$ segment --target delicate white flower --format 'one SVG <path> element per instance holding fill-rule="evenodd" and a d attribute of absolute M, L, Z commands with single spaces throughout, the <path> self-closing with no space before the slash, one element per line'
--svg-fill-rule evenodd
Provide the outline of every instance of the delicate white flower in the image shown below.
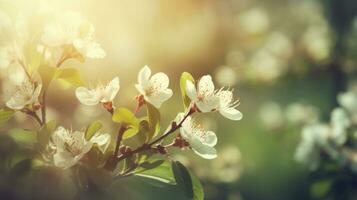
<path fill-rule="evenodd" d="M 117 94 L 120 88 L 119 78 L 115 77 L 109 84 L 105 86 L 101 85 L 98 86 L 94 89 L 89 89 L 84 87 L 80 87 L 76 89 L 76 96 L 78 99 L 82 104 L 91 106 L 92 105 L 96 105 L 100 103 L 105 103 L 112 102 L 115 97 Z"/>
<path fill-rule="evenodd" d="M 305 126 L 302 132 L 302 139 L 296 150 L 295 155 L 295 159 L 299 162 L 310 165 L 310 168 L 316 168 L 319 162 L 320 154 L 320 149 L 328 146 L 328 141 L 327 141 L 329 133 L 329 128 L 327 125 L 317 124 L 313 124 L 311 125 Z"/>
<path fill-rule="evenodd" d="M 356 113 L 357 111 L 357 93 L 353 91 L 349 91 L 344 93 L 339 94 L 337 98 L 338 98 L 339 104 L 344 108 L 351 113 Z"/>
<path fill-rule="evenodd" d="M 110 134 L 104 134 L 96 133 L 88 142 L 85 138 L 85 133 L 80 131 L 73 132 L 68 130 L 63 127 L 58 127 L 54 133 L 52 137 L 52 143 L 53 141 L 52 147 L 55 151 L 53 158 L 55 166 L 66 169 L 73 166 L 84 157 L 84 155 L 90 151 L 94 144 L 97 144 L 99 148 L 102 152 L 105 152 L 110 142 Z"/>
<path fill-rule="evenodd" d="M 188 96 L 195 104 L 201 112 L 211 112 L 215 110 L 219 107 L 220 102 L 220 98 L 216 95 L 215 88 L 210 75 L 204 75 L 198 82 L 197 91 L 195 86 L 191 81 L 187 81 L 186 84 L 186 92 Z"/>
<path fill-rule="evenodd" d="M 225 117 L 232 120 L 241 120 L 243 116 L 242 113 L 235 108 L 236 107 L 239 105 L 239 100 L 235 101 L 233 101 L 233 95 L 232 91 L 226 90 L 219 90 L 217 94 L 220 100 L 220 104 L 218 109 L 221 114 Z"/>
<path fill-rule="evenodd" d="M 347 129 L 350 125 L 351 122 L 350 121 L 349 117 L 345 111 L 341 108 L 337 108 L 333 110 L 331 116 L 331 128 L 332 128 L 330 137 L 337 145 L 341 145 L 345 143 L 347 139 Z"/>
<path fill-rule="evenodd" d="M 189 115 L 182 124 L 182 126 L 180 129 L 180 133 L 183 139 L 187 141 L 194 152 L 200 156 L 206 159 L 213 159 L 217 157 L 217 153 L 215 148 L 214 147 L 217 143 L 217 138 L 214 132 L 204 130 L 200 125 L 195 123 Z M 179 122 L 183 119 L 184 115 L 184 113 L 179 113 L 175 121 Z"/>
<path fill-rule="evenodd" d="M 6 106 L 12 109 L 16 110 L 20 110 L 26 107 L 27 106 L 32 105 L 38 103 L 38 99 L 41 92 L 42 86 L 42 84 L 33 83 L 30 81 L 26 79 L 27 80 L 23 81 L 21 85 L 17 86 L 15 91 L 11 98 L 6 102 Z"/>
<path fill-rule="evenodd" d="M 52 22 L 45 27 L 44 32 L 42 36 L 42 42 L 46 45 L 52 47 L 56 47 L 66 45 L 71 45 L 82 55 L 86 57 L 93 58 L 104 58 L 106 54 L 99 44 L 94 41 L 94 28 L 92 24 L 85 20 L 78 13 L 70 12 L 62 14 L 58 17 Z"/>
<path fill-rule="evenodd" d="M 195 104 L 200 111 L 201 112 L 210 112 L 218 110 L 223 116 L 229 119 L 234 120 L 238 120 L 242 119 L 242 113 L 234 108 L 239 105 L 239 101 L 233 101 L 233 95 L 232 91 L 221 89 L 219 91 L 215 91 L 215 88 L 212 79 L 210 75 L 204 75 L 198 82 L 197 90 L 195 86 L 191 81 L 186 81 L 186 92 L 188 96 Z"/>
<path fill-rule="evenodd" d="M 145 100 L 146 101 L 150 103 L 157 108 L 161 107 L 162 103 L 169 99 L 172 95 L 173 94 L 172 90 L 168 88 L 169 84 L 169 79 L 167 75 L 161 72 L 157 73 L 152 76 L 151 75 L 151 71 L 149 67 L 145 65 L 140 71 L 138 75 L 138 84 L 135 85 L 136 88 L 144 98 Z"/>

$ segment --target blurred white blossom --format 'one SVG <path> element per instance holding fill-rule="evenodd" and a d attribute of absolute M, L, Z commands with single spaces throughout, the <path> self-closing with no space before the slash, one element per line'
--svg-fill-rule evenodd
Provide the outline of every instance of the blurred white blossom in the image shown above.
<path fill-rule="evenodd" d="M 17 86 L 11 98 L 6 102 L 6 106 L 12 109 L 16 110 L 20 110 L 28 106 L 31 106 L 38 103 L 38 99 L 41 92 L 42 86 L 42 84 L 34 83 L 30 81 L 28 79 L 21 84 L 22 85 Z"/>
<path fill-rule="evenodd" d="M 89 89 L 84 87 L 80 87 L 76 89 L 76 96 L 77 98 L 82 104 L 90 106 L 96 105 L 100 103 L 108 103 L 113 101 L 117 94 L 120 88 L 119 78 L 115 77 L 114 79 L 109 82 L 106 86 L 100 85 L 99 85 L 94 89 Z"/>
<path fill-rule="evenodd" d="M 53 158 L 55 166 L 66 169 L 72 167 L 84 157 L 86 153 L 88 153 L 94 145 L 97 145 L 99 149 L 104 153 L 108 147 L 110 142 L 110 138 L 111 138 L 109 134 L 102 134 L 97 132 L 88 142 L 85 138 L 85 133 L 80 131 L 75 131 L 73 132 L 62 127 L 58 127 L 53 134 L 52 139 L 53 142 L 52 147 L 55 151 Z"/>
<path fill-rule="evenodd" d="M 92 58 L 104 58 L 106 54 L 104 50 L 101 47 L 99 43 L 95 42 L 94 37 L 95 30 L 92 24 L 83 18 L 80 14 L 73 12 L 66 12 L 59 15 L 51 22 L 45 26 L 44 31 L 42 35 L 42 41 L 45 46 L 52 47 L 60 47 L 66 45 L 72 45 L 82 56 Z"/>

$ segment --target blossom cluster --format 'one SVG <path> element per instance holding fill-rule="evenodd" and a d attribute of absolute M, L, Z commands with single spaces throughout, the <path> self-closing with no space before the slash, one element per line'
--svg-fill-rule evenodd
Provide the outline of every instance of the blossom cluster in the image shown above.
<path fill-rule="evenodd" d="M 35 131 L 40 148 L 39 154 L 43 157 L 42 163 L 65 169 L 71 168 L 79 164 L 88 164 L 92 152 L 97 152 L 105 160 L 99 166 L 111 171 L 116 170 L 120 161 L 136 157 L 142 152 L 147 151 L 151 153 L 167 154 L 167 148 L 176 147 L 182 149 L 191 149 L 198 155 L 206 159 L 212 159 L 217 157 L 216 149 L 217 137 L 213 131 L 205 130 L 195 119 L 194 114 L 201 113 L 218 112 L 223 116 L 231 120 L 237 121 L 242 119 L 242 114 L 237 108 L 239 101 L 234 99 L 232 90 L 224 88 L 216 89 L 210 75 L 204 75 L 196 81 L 191 74 L 186 72 L 181 75 L 180 84 L 184 107 L 183 111 L 179 112 L 166 131 L 160 134 L 160 107 L 173 96 L 173 92 L 169 87 L 169 78 L 166 74 L 161 72 L 153 74 L 149 67 L 145 66 L 139 71 L 135 87 L 138 93 L 136 97 L 138 108 L 133 112 L 126 108 L 116 106 L 115 100 L 120 92 L 121 85 L 119 77 L 115 77 L 105 85 L 98 85 L 94 87 L 86 87 L 81 78 L 77 69 L 64 67 L 63 64 L 68 60 L 76 60 L 82 62 L 87 58 L 104 58 L 106 53 L 95 39 L 95 31 L 93 25 L 77 13 L 68 12 L 54 17 L 51 21 L 45 24 L 38 40 L 34 43 L 24 40 L 21 44 L 15 38 L 11 46 L 3 47 L 1 51 L 1 68 L 11 74 L 11 69 L 13 65 L 21 72 L 12 83 L 15 88 L 5 103 L 6 107 L 0 110 L 2 119 L 7 122 L 15 113 L 23 113 L 35 119 L 41 127 Z M 74 130 L 58 125 L 55 121 L 47 119 L 47 113 L 46 96 L 50 83 L 59 79 L 66 81 L 76 87 L 75 95 L 80 103 L 86 106 L 93 106 L 100 105 L 112 115 L 112 122 L 120 125 L 118 133 L 114 134 L 101 131 L 102 126 L 101 122 L 94 122 L 80 130 Z M 135 148 L 124 144 L 123 140 L 136 136 L 144 134 L 145 138 L 140 146 Z M 147 116 L 138 117 L 138 112 L 143 107 L 147 107 Z M 176 134 L 171 144 L 163 145 L 165 139 Z M 26 55 L 29 47 L 32 56 Z M 140 163 L 133 162 L 133 166 L 137 167 Z"/>
<path fill-rule="evenodd" d="M 357 122 L 357 92 L 352 89 L 337 96 L 340 107 L 335 108 L 331 113 L 330 122 L 328 123 L 315 122 L 305 126 L 302 132 L 302 138 L 296 150 L 295 157 L 297 161 L 308 165 L 310 169 L 317 169 L 325 160 L 329 160 L 343 167 L 347 167 L 352 171 L 357 172 L 357 150 L 356 131 L 355 126 Z"/>

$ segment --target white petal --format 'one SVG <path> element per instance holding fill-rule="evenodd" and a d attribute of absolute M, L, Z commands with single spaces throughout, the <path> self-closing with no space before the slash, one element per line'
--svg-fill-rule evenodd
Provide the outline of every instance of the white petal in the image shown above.
<path fill-rule="evenodd" d="M 219 112 L 225 117 L 231 120 L 237 121 L 242 119 L 243 115 L 241 112 L 234 108 L 228 108 L 224 109 L 220 109 Z"/>
<path fill-rule="evenodd" d="M 145 95 L 145 91 L 140 84 L 135 84 L 135 87 L 140 94 Z"/>
<path fill-rule="evenodd" d="M 77 163 L 78 159 L 75 159 L 72 155 L 71 153 L 64 151 L 60 151 L 53 155 L 53 157 L 55 166 L 66 169 L 71 167 L 75 165 Z"/>
<path fill-rule="evenodd" d="M 138 77 L 138 83 L 141 87 L 142 88 L 145 90 L 149 83 L 149 79 L 151 75 L 151 71 L 149 67 L 148 66 L 144 66 L 139 72 Z"/>
<path fill-rule="evenodd" d="M 25 102 L 20 99 L 11 98 L 10 100 L 6 102 L 6 106 L 11 109 L 15 110 L 19 110 L 23 109 L 26 105 L 26 102 Z"/>
<path fill-rule="evenodd" d="M 204 113 L 209 112 L 211 112 L 215 110 L 219 107 L 220 101 L 219 97 L 215 96 L 211 96 L 204 98 L 203 101 L 197 101 L 196 104 L 199 110 Z"/>
<path fill-rule="evenodd" d="M 194 101 L 194 99 L 195 101 L 197 97 L 197 93 L 195 85 L 191 81 L 187 80 L 186 83 L 186 93 L 189 98 Z"/>
<path fill-rule="evenodd" d="M 106 86 L 105 91 L 105 96 L 103 100 L 101 101 L 104 102 L 109 102 L 113 101 L 113 100 L 117 94 L 120 88 L 120 84 L 119 79 L 120 78 L 116 77 Z"/>
<path fill-rule="evenodd" d="M 86 88 L 82 87 L 78 87 L 80 88 L 77 88 L 75 93 L 77 98 L 82 104 L 91 106 L 92 105 L 97 105 L 100 101 L 100 100 L 95 90 L 90 90 Z"/>
<path fill-rule="evenodd" d="M 165 89 L 169 86 L 169 79 L 167 75 L 161 72 L 155 74 L 150 78 L 149 83 L 151 86 L 155 86 L 153 87 L 158 90 Z"/>
<path fill-rule="evenodd" d="M 212 82 L 212 77 L 210 75 L 206 75 L 204 76 L 199 80 L 198 85 L 198 90 L 200 94 L 211 94 L 213 93 L 215 88 L 214 87 L 213 80 Z"/>
<path fill-rule="evenodd" d="M 105 152 L 109 146 L 111 138 L 111 136 L 110 135 L 106 133 L 107 134 L 100 134 L 98 133 L 96 134 L 92 137 L 90 141 L 93 143 L 98 145 L 98 147 L 102 153 L 106 153 Z"/>
<path fill-rule="evenodd" d="M 213 159 L 217 157 L 217 153 L 216 149 L 210 146 L 203 144 L 197 138 L 189 141 L 188 141 L 194 152 L 203 158 L 208 159 Z"/>
<path fill-rule="evenodd" d="M 207 131 L 203 137 L 202 135 L 203 140 L 202 142 L 207 145 L 211 147 L 214 147 L 217 143 L 217 137 L 215 133 L 211 131 Z"/>
<path fill-rule="evenodd" d="M 232 91 L 226 90 L 222 90 L 224 91 L 220 91 L 216 94 L 218 95 L 220 99 L 220 103 L 222 107 L 226 107 L 227 106 L 231 103 L 233 99 L 233 95 Z"/>
<path fill-rule="evenodd" d="M 103 50 L 99 44 L 95 42 L 92 42 L 86 45 L 88 46 L 84 47 L 87 49 L 85 49 L 86 51 L 86 55 L 84 55 L 90 58 L 93 58 L 100 59 L 105 57 L 106 55 L 105 51 Z"/>
<path fill-rule="evenodd" d="M 155 94 L 156 95 L 148 96 L 144 96 L 145 100 L 150 103 L 157 108 L 160 108 L 163 102 L 167 101 L 173 94 L 173 93 L 171 89 L 167 89 L 165 90 L 160 92 Z"/>

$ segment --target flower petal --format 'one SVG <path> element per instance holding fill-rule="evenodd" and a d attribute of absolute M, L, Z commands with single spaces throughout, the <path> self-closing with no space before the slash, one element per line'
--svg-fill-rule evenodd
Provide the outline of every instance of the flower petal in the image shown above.
<path fill-rule="evenodd" d="M 120 82 L 118 77 L 116 77 L 106 86 L 105 91 L 105 95 L 103 99 L 102 98 L 102 102 L 112 102 L 115 97 L 117 94 L 120 88 Z"/>
<path fill-rule="evenodd" d="M 208 159 L 213 159 L 217 157 L 217 153 L 216 149 L 212 147 L 201 143 L 198 138 L 194 138 L 196 139 L 191 139 L 189 142 L 192 149 L 195 153 L 203 158 Z"/>
<path fill-rule="evenodd" d="M 187 80 L 186 83 L 186 93 L 189 98 L 194 101 L 194 99 L 195 101 L 197 97 L 197 93 L 196 88 L 192 81 Z"/>
<path fill-rule="evenodd" d="M 13 96 L 11 99 L 6 102 L 6 106 L 11 109 L 15 110 L 19 110 L 23 109 L 26 105 L 26 103 L 19 99 L 15 99 Z"/>
<path fill-rule="evenodd" d="M 78 159 L 75 159 L 69 152 L 63 151 L 59 151 L 55 153 L 53 157 L 55 166 L 62 168 L 67 169 L 73 166 L 77 163 Z"/>
<path fill-rule="evenodd" d="M 85 50 L 86 51 L 85 56 L 89 57 L 90 58 L 100 59 L 105 57 L 106 56 L 106 52 L 102 49 L 99 43 L 93 42 L 91 42 L 86 45 Z"/>
<path fill-rule="evenodd" d="M 90 106 L 93 105 L 97 105 L 100 101 L 100 100 L 95 90 L 90 90 L 86 88 L 82 87 L 78 87 L 80 88 L 77 88 L 75 93 L 77 98 L 82 104 Z"/>
<path fill-rule="evenodd" d="M 98 145 L 98 147 L 102 153 L 106 153 L 105 152 L 109 146 L 111 138 L 111 136 L 110 135 L 106 133 L 104 134 L 97 133 L 91 138 L 90 142 L 91 142 Z"/>
<path fill-rule="evenodd" d="M 220 101 L 219 97 L 215 96 L 211 96 L 207 97 L 202 101 L 197 101 L 196 104 L 199 110 L 204 113 L 209 112 L 211 112 L 215 110 L 219 107 Z"/>
<path fill-rule="evenodd" d="M 204 76 L 199 80 L 198 85 L 198 90 L 200 94 L 210 94 L 214 93 L 214 89 L 215 89 L 212 79 L 213 78 L 209 75 L 206 75 Z"/>
<path fill-rule="evenodd" d="M 225 109 L 220 109 L 219 112 L 225 117 L 231 120 L 237 121 L 242 119 L 243 115 L 241 112 L 234 108 L 229 108 Z"/>
<path fill-rule="evenodd" d="M 150 96 L 144 96 L 145 100 L 150 103 L 157 108 L 160 108 L 163 102 L 167 101 L 173 94 L 172 90 L 171 89 L 167 89 L 165 90 Z"/>
<path fill-rule="evenodd" d="M 207 145 L 211 147 L 214 147 L 217 143 L 217 137 L 215 133 L 211 131 L 207 131 L 204 136 L 202 136 L 203 141 L 202 142 Z"/>
<path fill-rule="evenodd" d="M 167 75 L 161 72 L 155 74 L 150 78 L 149 83 L 152 87 L 153 85 L 156 90 L 161 90 L 166 89 L 169 85 L 169 79 Z"/>
<path fill-rule="evenodd" d="M 149 83 L 149 79 L 151 75 L 151 71 L 149 67 L 147 65 L 145 66 L 139 71 L 138 78 L 138 83 L 141 87 L 142 88 L 145 90 Z"/>

